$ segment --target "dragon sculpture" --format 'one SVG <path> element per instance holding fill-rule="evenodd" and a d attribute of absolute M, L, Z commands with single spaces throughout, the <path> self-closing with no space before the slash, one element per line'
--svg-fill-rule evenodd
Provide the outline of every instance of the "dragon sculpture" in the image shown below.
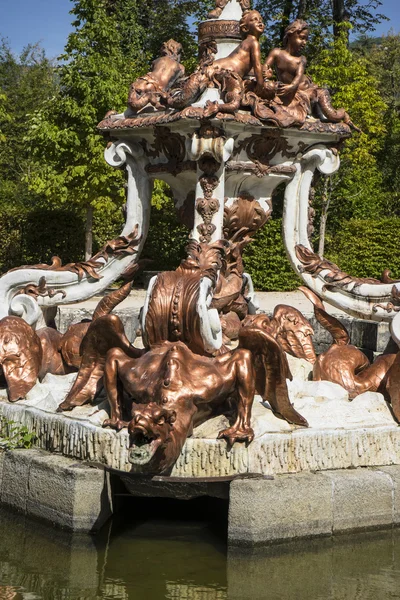
<path fill-rule="evenodd" d="M 176 271 L 161 273 L 153 284 L 143 315 L 144 329 L 144 351 L 128 345 L 118 316 L 106 315 L 93 320 L 81 344 L 82 360 L 77 380 L 59 410 L 65 411 L 94 400 L 103 382 L 110 402 L 111 417 L 103 424 L 118 430 L 128 426 L 131 442 L 130 453 L 132 462 L 143 472 L 169 473 L 193 427 L 216 414 L 227 414 L 232 420 L 231 427 L 220 432 L 219 437 L 227 440 L 230 446 L 236 442 L 251 443 L 254 434 L 250 424 L 252 403 L 256 391 L 268 402 L 276 415 L 300 426 L 307 426 L 307 422 L 294 408 L 290 402 L 286 380 L 291 377 L 285 351 L 273 334 L 284 336 L 284 328 L 278 328 L 278 318 L 272 327 L 250 321 L 244 324 L 239 333 L 239 347 L 233 350 L 223 347 L 211 356 L 201 335 L 199 315 L 196 310 L 203 279 L 217 278 L 224 250 L 224 242 L 212 245 L 198 243 L 192 240 L 188 248 L 188 258 L 184 259 Z M 298 337 L 300 346 L 312 333 L 309 327 L 304 338 L 304 332 Z"/>
<path fill-rule="evenodd" d="M 323 302 L 315 293 L 308 288 L 301 286 L 300 289 L 313 304 L 315 317 L 324 328 L 332 334 L 333 343 L 326 352 L 319 355 L 314 362 L 313 371 L 313 379 L 317 381 L 324 380 L 339 384 L 348 391 L 350 400 L 367 391 L 380 392 L 391 405 L 396 420 L 400 422 L 400 391 L 398 383 L 399 377 L 400 353 L 389 353 L 378 356 L 372 364 L 364 353 L 356 347 L 350 344 L 350 337 L 346 329 L 337 318 L 326 312 Z"/>

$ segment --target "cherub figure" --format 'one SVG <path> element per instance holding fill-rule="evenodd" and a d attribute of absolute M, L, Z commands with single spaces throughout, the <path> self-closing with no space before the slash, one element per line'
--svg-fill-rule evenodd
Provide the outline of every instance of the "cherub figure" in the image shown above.
<path fill-rule="evenodd" d="M 288 111 L 296 116 L 298 120 L 304 122 L 307 116 L 315 109 L 318 116 L 332 122 L 344 122 L 357 130 L 346 111 L 342 109 L 335 110 L 332 106 L 330 95 L 327 89 L 319 88 L 305 72 L 307 61 L 303 53 L 307 44 L 309 35 L 309 25 L 304 21 L 299 19 L 290 24 L 286 29 L 283 41 L 283 48 L 276 48 L 271 51 L 263 67 L 263 75 L 267 82 L 272 77 L 275 69 L 277 79 L 276 92 L 281 101 Z"/>
<path fill-rule="evenodd" d="M 158 111 L 166 107 L 160 102 L 167 98 L 167 93 L 178 79 L 184 76 L 185 70 L 184 66 L 180 64 L 182 49 L 182 45 L 171 39 L 163 44 L 160 51 L 162 55 L 153 62 L 151 71 L 142 77 L 133 82 L 130 88 L 128 100 L 128 106 L 136 113 L 142 109 L 148 104 L 153 105 Z"/>
<path fill-rule="evenodd" d="M 204 117 L 209 117 L 218 112 L 234 112 L 239 109 L 244 90 L 243 79 L 253 71 L 256 82 L 255 92 L 261 95 L 264 88 L 264 80 L 262 68 L 259 39 L 263 33 L 265 28 L 262 17 L 258 11 L 252 10 L 244 13 L 240 22 L 240 29 L 243 40 L 239 46 L 228 56 L 214 61 L 208 70 L 208 76 L 211 81 L 215 81 L 225 91 L 225 104 L 220 104 L 216 102 L 206 104 Z"/>

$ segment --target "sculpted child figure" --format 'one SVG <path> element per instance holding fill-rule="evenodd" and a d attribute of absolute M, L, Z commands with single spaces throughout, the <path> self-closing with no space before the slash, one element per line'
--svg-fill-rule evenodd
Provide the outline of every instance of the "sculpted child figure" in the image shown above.
<path fill-rule="evenodd" d="M 184 76 L 185 70 L 184 66 L 180 64 L 182 48 L 181 44 L 171 39 L 163 44 L 161 48 L 161 57 L 154 60 L 151 71 L 131 84 L 128 100 L 128 105 L 135 113 L 142 109 L 148 104 L 152 105 L 158 110 L 165 108 L 160 101 L 167 98 L 167 92 L 178 79 Z"/>
<path fill-rule="evenodd" d="M 208 103 L 206 107 L 204 116 L 208 117 L 219 111 L 224 112 L 234 112 L 239 108 L 244 91 L 243 79 L 252 71 L 255 75 L 256 83 L 255 92 L 262 96 L 264 85 L 264 81 L 259 40 L 265 29 L 262 17 L 258 11 L 252 10 L 244 13 L 240 23 L 240 29 L 243 39 L 240 45 L 227 57 L 216 60 L 208 69 L 208 77 L 211 81 L 215 81 L 226 89 L 224 105 L 216 102 Z"/>
<path fill-rule="evenodd" d="M 307 44 L 309 35 L 309 26 L 304 20 L 296 20 L 286 28 L 283 40 L 283 48 L 275 48 L 270 53 L 263 68 L 263 75 L 267 81 L 274 75 L 274 69 L 278 80 L 276 90 L 278 96 L 289 112 L 296 116 L 299 121 L 304 121 L 306 117 L 312 113 L 314 107 L 318 116 L 332 122 L 344 122 L 356 129 L 347 112 L 343 109 L 336 110 L 332 107 L 330 95 L 328 90 L 317 87 L 305 73 L 307 61 L 303 53 Z"/>

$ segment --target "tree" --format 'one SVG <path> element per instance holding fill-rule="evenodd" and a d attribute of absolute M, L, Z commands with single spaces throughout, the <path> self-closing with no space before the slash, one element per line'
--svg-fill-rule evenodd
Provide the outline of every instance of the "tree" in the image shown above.
<path fill-rule="evenodd" d="M 387 106 L 385 117 L 385 123 L 387 131 L 382 148 L 378 156 L 379 165 L 382 172 L 383 182 L 388 193 L 385 214 L 400 216 L 400 117 L 399 113 L 400 103 L 400 35 L 388 35 L 383 38 L 370 49 L 369 59 L 379 81 L 379 88 Z"/>
<path fill-rule="evenodd" d="M 0 45 L 0 125 L 2 139 L 0 145 L 0 206 L 3 211 L 7 208 L 25 210 L 31 200 L 24 178 L 32 169 L 33 159 L 24 139 L 30 116 L 43 102 L 56 93 L 57 84 L 52 63 L 46 58 L 44 50 L 37 44 L 27 46 L 18 57 L 14 56 L 6 40 L 1 40 Z"/>
<path fill-rule="evenodd" d="M 136 0 L 122 0 L 118 3 L 107 0 L 76 0 L 72 12 L 75 31 L 71 33 L 56 70 L 60 85 L 59 93 L 47 101 L 32 117 L 28 134 L 29 146 L 36 160 L 36 169 L 27 178 L 31 189 L 51 205 L 69 204 L 86 213 L 86 233 L 85 254 L 87 258 L 92 252 L 91 246 L 93 210 L 104 208 L 107 212 L 112 203 L 122 204 L 124 197 L 123 174 L 108 167 L 103 159 L 104 139 L 96 132 L 96 126 L 109 109 L 125 110 L 128 85 L 138 74 L 146 70 L 146 63 L 141 57 L 140 40 L 144 35 L 138 22 Z M 123 19 L 125 15 L 129 22 L 130 30 Z"/>
<path fill-rule="evenodd" d="M 387 18 L 383 14 L 377 13 L 377 9 L 383 4 L 380 0 L 368 0 L 365 5 L 361 0 L 256 0 L 255 7 L 261 12 L 267 25 L 267 31 L 270 38 L 267 42 L 266 49 L 281 42 L 283 38 L 284 30 L 291 21 L 300 18 L 305 19 L 309 23 L 311 30 L 311 43 L 308 51 L 310 57 L 317 55 L 319 51 L 330 43 L 333 34 L 338 38 L 340 31 L 340 23 L 349 22 L 353 28 L 353 33 L 362 34 L 375 30 L 376 24 Z"/>
<path fill-rule="evenodd" d="M 376 157 L 383 146 L 386 132 L 385 117 L 387 106 L 380 94 L 378 80 L 369 69 L 369 64 L 365 57 L 353 53 L 347 46 L 347 25 L 343 23 L 341 36 L 335 39 L 331 47 L 321 52 L 318 63 L 309 70 L 314 80 L 319 86 L 329 86 L 334 93 L 333 103 L 337 107 L 343 107 L 350 113 L 353 120 L 361 129 L 363 133 L 355 134 L 346 143 L 341 153 L 341 168 L 328 185 L 322 181 L 319 188 L 320 192 L 319 196 L 322 206 L 320 252 L 324 252 L 324 225 L 326 221 L 329 204 L 333 210 L 330 229 L 334 231 L 340 228 L 341 222 L 352 218 L 363 219 L 381 215 L 385 201 L 385 194 L 383 190 L 383 177 Z"/>

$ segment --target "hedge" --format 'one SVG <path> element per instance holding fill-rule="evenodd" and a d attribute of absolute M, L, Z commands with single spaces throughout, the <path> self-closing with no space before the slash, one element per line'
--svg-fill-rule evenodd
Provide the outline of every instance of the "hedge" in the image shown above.
<path fill-rule="evenodd" d="M 326 255 L 331 260 L 339 265 L 341 269 L 357 277 L 380 277 L 384 269 L 389 269 L 395 279 L 400 277 L 400 218 L 393 218 L 362 220 L 350 220 L 345 223 L 329 244 Z"/>

